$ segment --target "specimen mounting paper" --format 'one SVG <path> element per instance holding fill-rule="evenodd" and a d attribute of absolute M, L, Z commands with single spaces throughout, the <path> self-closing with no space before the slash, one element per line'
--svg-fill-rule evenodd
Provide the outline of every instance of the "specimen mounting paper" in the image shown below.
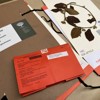
<path fill-rule="evenodd" d="M 63 34 L 67 37 L 72 44 L 80 55 L 83 57 L 87 54 L 88 54 L 96 50 L 100 50 L 100 47 L 98 43 L 99 43 L 100 39 L 100 26 L 99 22 L 100 19 L 98 15 L 100 15 L 99 9 L 89 0 L 84 0 L 83 2 L 78 0 L 54 0 L 43 0 L 43 1 L 47 6 L 50 10 L 51 13 L 56 21 L 62 29 L 63 30 Z"/>

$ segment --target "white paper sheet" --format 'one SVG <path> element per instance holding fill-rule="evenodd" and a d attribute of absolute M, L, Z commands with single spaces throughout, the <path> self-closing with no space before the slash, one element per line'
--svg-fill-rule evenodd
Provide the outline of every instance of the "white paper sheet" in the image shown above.
<path fill-rule="evenodd" d="M 59 28 L 72 44 L 75 48 L 79 54 L 79 55 L 83 57 L 88 54 L 96 50 L 100 50 L 99 42 L 100 40 L 100 35 L 98 34 L 98 30 L 100 30 L 100 25 L 99 21 L 100 19 L 99 15 L 100 17 L 100 12 L 98 8 L 89 0 L 84 0 L 82 3 L 82 0 L 54 0 L 56 1 L 52 0 L 53 1 L 49 0 L 43 0 L 43 1 L 47 6 L 49 9 L 49 10 L 45 10 L 45 11 L 51 18 L 54 17 L 53 20 L 55 19 L 57 23 L 55 24 L 58 24 L 60 28 Z M 58 3 L 63 3 L 67 5 L 67 8 L 76 10 L 79 14 L 77 15 L 73 15 L 72 13 L 72 15 L 66 12 L 67 13 L 65 15 L 68 21 L 68 18 L 71 18 L 71 20 L 72 20 L 71 15 L 72 16 L 76 18 L 79 18 L 74 22 L 77 22 L 78 23 L 71 23 L 71 26 L 66 20 L 64 25 L 63 23 L 62 25 L 62 21 L 64 20 L 64 15 L 61 11 L 55 12 L 51 11 L 51 10 L 56 9 L 56 10 L 58 9 L 56 4 L 60 4 Z M 77 28 L 74 26 L 72 26 L 72 24 L 75 24 L 79 27 L 75 30 L 74 28 Z M 97 19 L 91 23 L 90 19 L 92 19 L 93 18 Z M 80 31 L 79 29 L 81 26 L 81 33 L 78 31 Z M 90 22 L 86 21 L 89 20 Z M 72 34 L 75 33 L 76 35 Z M 74 32 L 71 31 L 74 30 Z M 53 15 L 52 17 L 50 16 Z M 70 21 L 72 22 L 74 21 L 72 21 Z M 77 21 L 81 21 L 79 22 Z M 92 33 L 92 37 L 91 35 Z M 73 3 L 74 2 L 76 3 Z"/>
<path fill-rule="evenodd" d="M 14 29 L 12 25 L 11 24 L 4 27 L 0 28 L 0 52 L 13 45 L 21 41 L 21 39 L 18 35 L 16 31 Z"/>
<path fill-rule="evenodd" d="M 84 57 L 87 62 L 95 69 L 96 67 L 100 66 L 100 50 L 96 50 L 98 51 L 95 51 L 85 56 Z"/>

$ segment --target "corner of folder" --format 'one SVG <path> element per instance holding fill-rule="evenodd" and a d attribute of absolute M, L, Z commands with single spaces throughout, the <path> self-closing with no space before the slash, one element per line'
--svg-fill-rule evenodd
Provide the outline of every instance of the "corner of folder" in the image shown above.
<path fill-rule="evenodd" d="M 24 1 L 27 6 L 28 4 L 28 2 L 24 0 L 22 1 Z"/>
<path fill-rule="evenodd" d="M 47 6 L 43 6 L 42 9 L 44 10 L 48 9 Z"/>
<path fill-rule="evenodd" d="M 86 75 L 87 76 L 93 72 L 93 68 L 89 65 L 87 65 L 87 66 L 84 70 L 84 71 Z"/>
<path fill-rule="evenodd" d="M 100 66 L 99 66 L 97 67 L 96 67 L 94 71 L 95 71 L 98 76 L 100 76 Z"/>

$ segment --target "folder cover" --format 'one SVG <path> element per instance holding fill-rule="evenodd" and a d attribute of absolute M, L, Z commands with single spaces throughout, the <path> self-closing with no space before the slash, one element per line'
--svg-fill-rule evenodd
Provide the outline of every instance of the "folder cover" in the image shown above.
<path fill-rule="evenodd" d="M 67 81 L 78 77 L 84 73 L 81 66 L 80 65 L 69 45 L 70 44 L 66 44 L 62 45 L 46 49 L 41 50 L 39 51 L 24 55 L 20 56 L 14 58 L 14 62 L 16 75 L 19 89 L 19 93 L 24 96 L 25 95 L 29 94 L 33 92 L 33 93 L 37 91 L 41 90 L 53 84 L 63 81 Z"/>

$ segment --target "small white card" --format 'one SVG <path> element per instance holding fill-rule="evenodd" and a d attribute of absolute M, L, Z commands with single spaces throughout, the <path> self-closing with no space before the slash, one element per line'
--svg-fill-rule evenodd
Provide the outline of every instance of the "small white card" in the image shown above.
<path fill-rule="evenodd" d="M 84 57 L 87 62 L 95 69 L 96 67 L 100 66 L 100 50 L 96 51 L 95 51 L 85 56 Z"/>
<path fill-rule="evenodd" d="M 47 56 L 48 60 L 54 59 L 62 57 L 68 56 L 68 52 L 64 51 L 66 52 L 60 52 L 48 55 Z"/>
<path fill-rule="evenodd" d="M 14 29 L 11 24 L 9 25 L 8 25 L 4 27 L 0 28 L 0 51 L 2 51 L 11 46 L 21 41 L 21 39 L 18 35 Z"/>
<path fill-rule="evenodd" d="M 0 52 L 17 43 L 23 40 L 36 34 L 34 30 L 32 28 L 27 21 L 28 20 L 23 19 L 23 20 L 18 21 L 11 24 L 5 26 L 1 28 L 0 29 Z"/>
<path fill-rule="evenodd" d="M 81 57 L 73 50 L 74 53 L 81 66 L 83 70 L 84 69 L 89 65 L 82 57 Z"/>

